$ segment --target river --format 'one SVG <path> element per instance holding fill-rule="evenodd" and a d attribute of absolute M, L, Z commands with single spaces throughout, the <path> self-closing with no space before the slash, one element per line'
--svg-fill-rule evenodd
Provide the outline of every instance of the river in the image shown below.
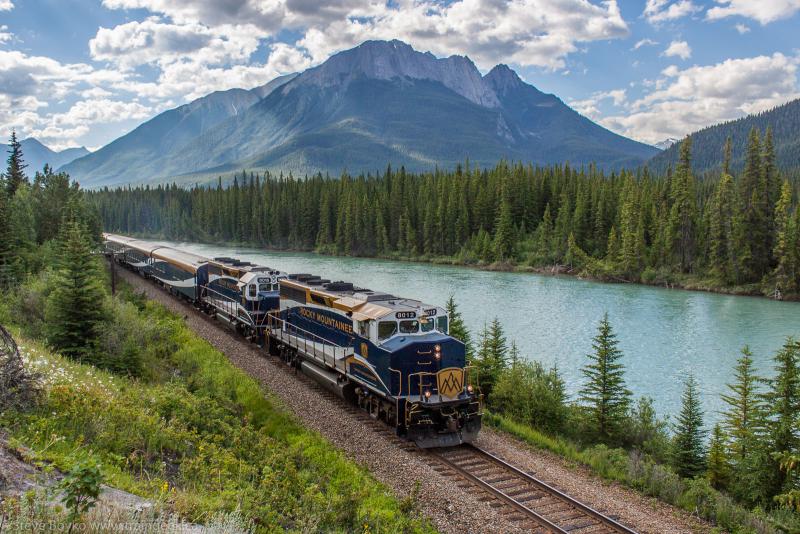
<path fill-rule="evenodd" d="M 486 323 L 497 317 L 503 324 L 509 341 L 515 340 L 524 358 L 539 360 L 548 366 L 557 365 L 566 382 L 568 393 L 574 398 L 583 380 L 580 369 L 584 365 L 600 320 L 607 311 L 623 354 L 627 384 L 636 396 L 653 397 L 658 414 L 674 416 L 679 410 L 684 377 L 691 372 L 699 382 L 707 426 L 719 419 L 719 411 L 723 408 L 720 398 L 732 376 L 736 358 L 744 345 L 750 345 L 758 372 L 768 376 L 772 373 L 772 356 L 789 335 L 800 337 L 800 303 L 774 301 L 761 298 L 666 289 L 632 284 L 608 284 L 580 280 L 573 277 L 485 271 L 459 267 L 358 258 L 320 256 L 315 254 L 274 252 L 249 248 L 187 243 L 161 242 L 208 257 L 232 256 L 292 273 L 312 273 L 329 279 L 350 281 L 359 286 L 442 305 L 452 293 L 474 338 Z"/>

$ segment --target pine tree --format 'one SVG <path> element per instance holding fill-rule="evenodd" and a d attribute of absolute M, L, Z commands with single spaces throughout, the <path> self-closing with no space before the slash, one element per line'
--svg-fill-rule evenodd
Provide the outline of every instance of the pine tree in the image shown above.
<path fill-rule="evenodd" d="M 680 477 L 693 478 L 703 473 L 706 466 L 706 452 L 704 446 L 703 416 L 697 389 L 697 383 L 691 374 L 685 382 L 685 388 L 682 397 L 682 409 L 678 416 L 673 443 L 673 464 Z"/>
<path fill-rule="evenodd" d="M 695 184 L 691 169 L 691 137 L 687 137 L 681 142 L 679 163 L 672 184 L 671 196 L 672 204 L 669 220 L 669 245 L 672 258 L 682 273 L 689 272 L 694 264 L 695 256 L 696 204 Z"/>
<path fill-rule="evenodd" d="M 467 357 L 471 359 L 472 353 L 472 346 L 470 334 L 463 320 L 461 313 L 458 309 L 453 295 L 451 294 L 448 299 L 445 306 L 447 311 L 449 323 L 449 335 L 461 341 L 465 344 Z"/>
<path fill-rule="evenodd" d="M 732 155 L 732 140 L 730 136 L 728 136 L 725 143 L 724 147 L 723 164 L 722 171 L 723 175 L 730 175 L 730 163 Z"/>
<path fill-rule="evenodd" d="M 490 398 L 495 385 L 501 373 L 507 366 L 507 350 L 506 339 L 499 321 L 496 317 L 489 326 L 485 326 L 481 332 L 477 356 L 474 361 L 478 374 L 482 391 L 486 397 Z"/>
<path fill-rule="evenodd" d="M 720 425 L 716 424 L 713 429 L 707 457 L 707 470 L 706 475 L 710 484 L 715 488 L 721 490 L 726 488 L 730 479 L 730 465 L 727 458 L 726 447 L 726 438 Z"/>
<path fill-rule="evenodd" d="M 10 201 L 14 196 L 18 187 L 23 183 L 27 183 L 27 178 L 23 170 L 28 166 L 24 163 L 21 145 L 18 141 L 14 130 L 13 129 L 9 145 L 9 156 L 7 160 L 7 169 L 5 174 L 7 197 Z"/>
<path fill-rule="evenodd" d="M 489 348 L 493 367 L 497 373 L 508 365 L 507 345 L 507 341 L 501 323 L 496 316 L 490 324 L 489 331 Z"/>
<path fill-rule="evenodd" d="M 606 442 L 613 442 L 618 439 L 631 402 L 631 392 L 626 388 L 624 380 L 624 366 L 620 362 L 622 355 L 606 313 L 599 325 L 597 336 L 593 340 L 593 353 L 588 355 L 589 363 L 583 367 L 582 372 L 587 380 L 580 392 L 580 401 L 588 408 L 593 429 L 598 438 Z"/>
<path fill-rule="evenodd" d="M 791 249 L 792 245 L 792 235 L 793 231 L 791 218 L 792 188 L 789 182 L 785 181 L 782 187 L 780 197 L 775 208 L 775 231 L 776 235 L 774 253 L 777 263 L 774 273 L 776 280 L 777 288 L 781 291 L 793 292 L 797 289 L 794 285 L 794 268 L 792 255 L 796 252 Z"/>
<path fill-rule="evenodd" d="M 730 393 L 721 395 L 723 401 L 729 408 L 723 412 L 723 424 L 726 432 L 729 437 L 729 447 L 730 457 L 734 464 L 741 463 L 755 445 L 756 437 L 763 407 L 759 397 L 758 386 L 763 380 L 755 374 L 752 357 L 749 347 L 745 346 L 742 350 L 735 369 L 735 383 L 726 385 Z"/>
<path fill-rule="evenodd" d="M 756 282 L 767 272 L 771 257 L 770 236 L 771 220 L 768 220 L 766 192 L 763 184 L 761 144 L 758 132 L 755 128 L 750 133 L 744 171 L 739 183 L 739 200 L 740 206 L 736 221 L 737 250 L 736 254 L 739 265 L 740 282 Z"/>
<path fill-rule="evenodd" d="M 495 227 L 494 248 L 495 258 L 498 262 L 513 258 L 515 242 L 515 231 L 512 218 L 510 202 L 504 198 L 501 202 L 496 224 Z"/>
<path fill-rule="evenodd" d="M 47 341 L 49 345 L 64 355 L 79 361 L 96 364 L 101 363 L 96 349 L 104 314 L 103 308 L 104 294 L 101 283 L 102 277 L 96 262 L 96 258 L 92 256 L 89 241 L 80 223 L 74 219 L 64 223 L 60 239 L 56 274 L 53 281 L 53 289 L 48 298 L 45 312 Z"/>
<path fill-rule="evenodd" d="M 709 209 L 709 247 L 708 262 L 711 273 L 726 283 L 734 280 L 733 266 L 735 265 L 733 239 L 734 196 L 733 179 L 729 174 L 723 174 L 718 183 Z"/>
<path fill-rule="evenodd" d="M 798 366 L 800 362 L 800 342 L 789 338 L 775 356 L 775 377 L 767 381 L 769 389 L 764 396 L 765 404 L 767 411 L 767 438 L 770 455 L 789 454 L 797 454 L 800 450 L 800 437 L 798 433 L 798 423 L 797 416 L 800 411 L 800 370 Z M 772 461 L 773 481 L 770 494 L 775 495 L 786 489 L 786 474 L 780 467 L 774 457 Z"/>

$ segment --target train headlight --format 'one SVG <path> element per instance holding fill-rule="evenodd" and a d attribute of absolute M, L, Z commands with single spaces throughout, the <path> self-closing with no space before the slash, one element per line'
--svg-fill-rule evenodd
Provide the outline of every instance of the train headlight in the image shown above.
<path fill-rule="evenodd" d="M 474 393 L 474 389 L 472 385 L 471 384 L 467 386 L 467 391 L 469 394 L 473 394 Z"/>
<path fill-rule="evenodd" d="M 434 348 L 434 355 L 436 360 L 440 360 L 441 358 L 441 347 L 438 343 Z"/>
<path fill-rule="evenodd" d="M 424 396 L 426 400 L 429 400 L 431 396 L 431 391 L 429 390 L 427 390 L 424 392 Z"/>

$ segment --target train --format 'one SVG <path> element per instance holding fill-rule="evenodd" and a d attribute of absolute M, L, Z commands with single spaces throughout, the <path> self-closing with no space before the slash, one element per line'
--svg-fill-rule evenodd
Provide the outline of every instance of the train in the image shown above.
<path fill-rule="evenodd" d="M 294 274 L 230 257 L 207 258 L 185 251 L 144 240 L 104 232 L 104 253 L 112 263 L 121 265 L 156 283 L 174 296 L 191 304 L 199 311 L 211 315 L 246 338 L 313 379 L 329 391 L 361 408 L 373 418 L 393 426 L 398 435 L 424 448 L 447 447 L 473 442 L 480 432 L 484 401 L 467 360 L 464 343 L 449 335 L 449 319 L 445 309 L 419 301 L 361 287 L 349 282 L 331 280 L 305 273 Z"/>

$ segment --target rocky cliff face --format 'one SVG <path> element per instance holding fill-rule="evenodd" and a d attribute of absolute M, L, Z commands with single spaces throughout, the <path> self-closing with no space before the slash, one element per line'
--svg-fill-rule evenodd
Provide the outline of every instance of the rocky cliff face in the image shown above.
<path fill-rule="evenodd" d="M 295 81 L 284 88 L 284 92 L 290 91 L 292 87 L 299 85 L 315 85 L 321 87 L 336 87 L 344 90 L 354 79 L 363 77 L 380 80 L 407 79 L 436 81 L 472 102 L 485 107 L 498 107 L 499 102 L 493 90 L 489 87 L 477 68 L 468 57 L 455 55 L 445 58 L 437 58 L 429 52 L 423 53 L 417 51 L 407 44 L 397 40 L 391 41 L 368 41 L 353 49 L 336 54 L 320 66 L 310 69 L 299 76 Z"/>

